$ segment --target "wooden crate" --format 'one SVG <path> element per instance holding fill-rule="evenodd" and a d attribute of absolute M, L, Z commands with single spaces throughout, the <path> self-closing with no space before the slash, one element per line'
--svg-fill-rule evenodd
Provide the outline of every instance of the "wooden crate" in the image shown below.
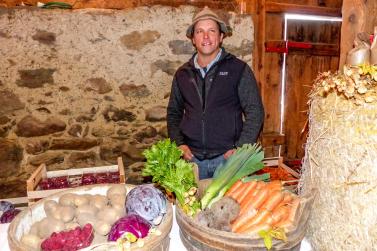
<path fill-rule="evenodd" d="M 41 164 L 33 173 L 27 181 L 26 183 L 28 203 L 30 205 L 42 198 L 44 198 L 56 193 L 63 191 L 70 188 L 55 189 L 43 190 L 37 190 L 39 184 L 42 179 L 56 177 L 64 176 L 77 175 L 88 173 L 92 173 L 113 172 L 119 171 L 120 184 L 121 183 L 125 184 L 125 180 L 126 180 L 124 171 L 124 167 L 123 162 L 121 157 L 118 157 L 117 161 L 117 165 L 107 166 L 93 167 L 73 169 L 60 170 L 56 171 L 47 171 L 45 164 Z"/>
<path fill-rule="evenodd" d="M 274 157 L 270 158 L 266 158 L 261 162 L 263 162 L 265 166 L 278 166 L 283 168 L 284 169 L 293 176 L 298 179 L 300 178 L 300 174 L 296 171 L 291 168 L 285 164 L 284 165 L 283 158 L 284 157 Z"/>

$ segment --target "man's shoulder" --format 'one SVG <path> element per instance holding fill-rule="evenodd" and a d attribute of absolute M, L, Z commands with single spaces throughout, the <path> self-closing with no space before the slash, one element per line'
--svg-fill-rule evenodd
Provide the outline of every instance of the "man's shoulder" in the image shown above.
<path fill-rule="evenodd" d="M 188 62 L 187 62 L 183 64 L 176 70 L 176 74 L 178 74 L 185 71 L 192 70 L 192 66 L 189 60 Z"/>

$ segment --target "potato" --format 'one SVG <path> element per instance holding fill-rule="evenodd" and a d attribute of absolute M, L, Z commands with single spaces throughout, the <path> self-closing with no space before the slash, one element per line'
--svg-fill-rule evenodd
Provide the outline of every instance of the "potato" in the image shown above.
<path fill-rule="evenodd" d="M 90 205 L 94 206 L 100 210 L 105 207 L 108 203 L 108 198 L 106 196 L 100 195 L 95 195 L 91 198 L 90 203 Z"/>
<path fill-rule="evenodd" d="M 60 214 L 60 219 L 65 223 L 72 221 L 75 215 L 75 208 L 71 206 L 62 206 L 59 208 Z"/>
<path fill-rule="evenodd" d="M 46 216 L 50 213 L 54 211 L 59 205 L 56 201 L 52 200 L 47 200 L 44 204 L 43 206 L 46 214 Z"/>
<path fill-rule="evenodd" d="M 118 214 L 122 216 L 121 217 L 125 215 L 126 211 L 125 213 L 125 205 L 119 204 L 115 204 L 111 206 L 113 207 L 111 208 L 113 208 L 119 212 Z"/>
<path fill-rule="evenodd" d="M 77 220 L 81 227 L 82 227 L 86 224 L 89 223 L 93 226 L 94 226 L 95 222 L 99 220 L 95 218 L 95 216 L 89 213 L 82 213 L 77 216 Z"/>
<path fill-rule="evenodd" d="M 76 194 L 70 193 L 69 193 L 62 195 L 59 199 L 59 204 L 60 204 L 64 206 L 74 206 L 75 204 L 75 200 Z"/>
<path fill-rule="evenodd" d="M 113 205 L 117 204 L 124 205 L 125 203 L 125 201 L 126 195 L 113 194 L 113 196 L 112 194 L 109 198 L 112 206 Z"/>
<path fill-rule="evenodd" d="M 80 214 L 85 213 L 90 214 L 94 216 L 97 214 L 98 210 L 97 208 L 91 205 L 87 204 L 86 205 L 82 205 L 76 208 L 76 210 L 75 214 L 77 218 Z"/>
<path fill-rule="evenodd" d="M 106 222 L 101 220 L 97 220 L 94 225 L 93 227 L 94 227 L 95 232 L 101 235 L 107 235 L 109 232 L 111 228 L 111 225 L 110 224 Z"/>
<path fill-rule="evenodd" d="M 123 184 L 115 184 L 117 185 L 112 185 L 111 188 L 108 189 L 107 193 L 107 197 L 109 197 L 109 198 L 113 195 L 120 195 L 125 196 L 127 191 L 125 185 Z"/>
<path fill-rule="evenodd" d="M 112 225 L 120 218 L 118 214 L 118 211 L 111 207 L 106 207 L 97 213 L 96 218 Z"/>
<path fill-rule="evenodd" d="M 76 222 L 67 222 L 69 223 L 65 223 L 65 230 L 69 230 L 74 229 L 79 226 L 81 226 Z"/>
<path fill-rule="evenodd" d="M 41 238 L 40 240 L 39 236 L 32 234 L 24 234 L 21 239 L 21 242 L 28 247 L 28 250 L 40 250 Z"/>
<path fill-rule="evenodd" d="M 65 226 L 63 222 L 59 220 L 57 220 L 51 217 L 46 217 L 39 223 L 38 230 L 38 234 L 40 238 L 44 239 L 48 237 L 51 233 L 55 232 L 59 232 L 63 230 L 64 230 Z"/>
<path fill-rule="evenodd" d="M 77 207 L 88 204 L 89 202 L 89 198 L 85 195 L 76 195 L 74 201 L 74 203 Z"/>

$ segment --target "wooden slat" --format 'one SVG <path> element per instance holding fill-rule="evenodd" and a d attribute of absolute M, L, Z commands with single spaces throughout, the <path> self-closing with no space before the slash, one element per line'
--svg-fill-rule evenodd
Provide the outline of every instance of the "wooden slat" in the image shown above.
<path fill-rule="evenodd" d="M 117 168 L 119 170 L 120 178 L 120 183 L 125 183 L 126 181 L 125 171 L 123 162 L 122 157 L 118 157 L 117 160 L 118 165 Z"/>
<path fill-rule="evenodd" d="M 341 9 L 339 8 L 320 7 L 316 6 L 303 5 L 293 4 L 281 3 L 270 1 L 266 1 L 266 12 L 288 13 L 300 14 L 315 15 L 329 16 L 340 17 L 341 15 Z"/>
<path fill-rule="evenodd" d="M 32 174 L 26 182 L 27 190 L 28 191 L 34 190 L 36 186 L 37 186 L 39 182 L 42 178 L 46 178 L 46 166 L 45 164 L 41 164 Z"/>
<path fill-rule="evenodd" d="M 281 145 L 285 144 L 285 135 L 277 132 L 270 132 L 268 133 L 263 133 L 262 136 L 262 146 L 266 146 Z"/>
<path fill-rule="evenodd" d="M 312 47 L 310 48 L 305 48 L 289 47 L 288 49 L 288 53 L 291 54 L 303 54 L 301 53 L 319 56 L 339 56 L 340 50 L 339 45 L 337 44 L 315 43 L 310 43 L 308 44 Z M 272 41 L 274 40 L 270 41 L 266 41 L 265 44 L 265 48 L 275 48 L 283 50 L 286 46 L 286 42 L 282 40 L 278 40 Z"/>

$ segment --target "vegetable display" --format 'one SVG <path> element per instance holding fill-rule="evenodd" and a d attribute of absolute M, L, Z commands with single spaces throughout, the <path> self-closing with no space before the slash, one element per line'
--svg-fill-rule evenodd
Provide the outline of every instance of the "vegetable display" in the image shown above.
<path fill-rule="evenodd" d="M 127 214 L 133 214 L 131 213 L 137 214 L 147 220 L 150 224 L 154 225 L 158 225 L 162 220 L 163 216 L 166 212 L 166 199 L 163 193 L 159 190 L 154 187 L 150 184 L 142 185 L 138 186 L 130 191 L 127 195 L 125 205 L 126 210 Z"/>
<path fill-rule="evenodd" d="M 6 211 L 1 215 L 0 219 L 0 223 L 10 223 L 20 211 L 19 209 L 10 209 Z"/>
<path fill-rule="evenodd" d="M 151 176 L 153 177 L 152 181 L 157 183 L 170 192 L 174 192 L 179 204 L 186 214 L 193 215 L 197 213 L 200 209 L 200 204 L 196 199 L 195 194 L 197 190 L 197 186 L 192 167 L 193 164 L 186 161 L 180 158 L 184 153 L 177 147 L 175 143 L 170 141 L 170 139 L 165 139 L 154 144 L 150 149 L 146 149 L 143 153 L 147 160 L 142 171 L 143 176 Z"/>
<path fill-rule="evenodd" d="M 217 168 L 218 172 L 215 172 L 214 178 L 212 182 L 206 190 L 204 195 L 201 200 L 201 205 L 202 209 L 203 209 L 211 205 L 211 203 L 215 202 L 223 197 L 226 191 L 235 183 L 240 179 L 257 171 L 263 168 L 263 164 L 262 161 L 264 157 L 264 154 L 260 146 L 256 144 L 252 145 L 250 144 L 246 144 L 241 147 L 237 149 L 233 155 L 221 166 Z"/>

